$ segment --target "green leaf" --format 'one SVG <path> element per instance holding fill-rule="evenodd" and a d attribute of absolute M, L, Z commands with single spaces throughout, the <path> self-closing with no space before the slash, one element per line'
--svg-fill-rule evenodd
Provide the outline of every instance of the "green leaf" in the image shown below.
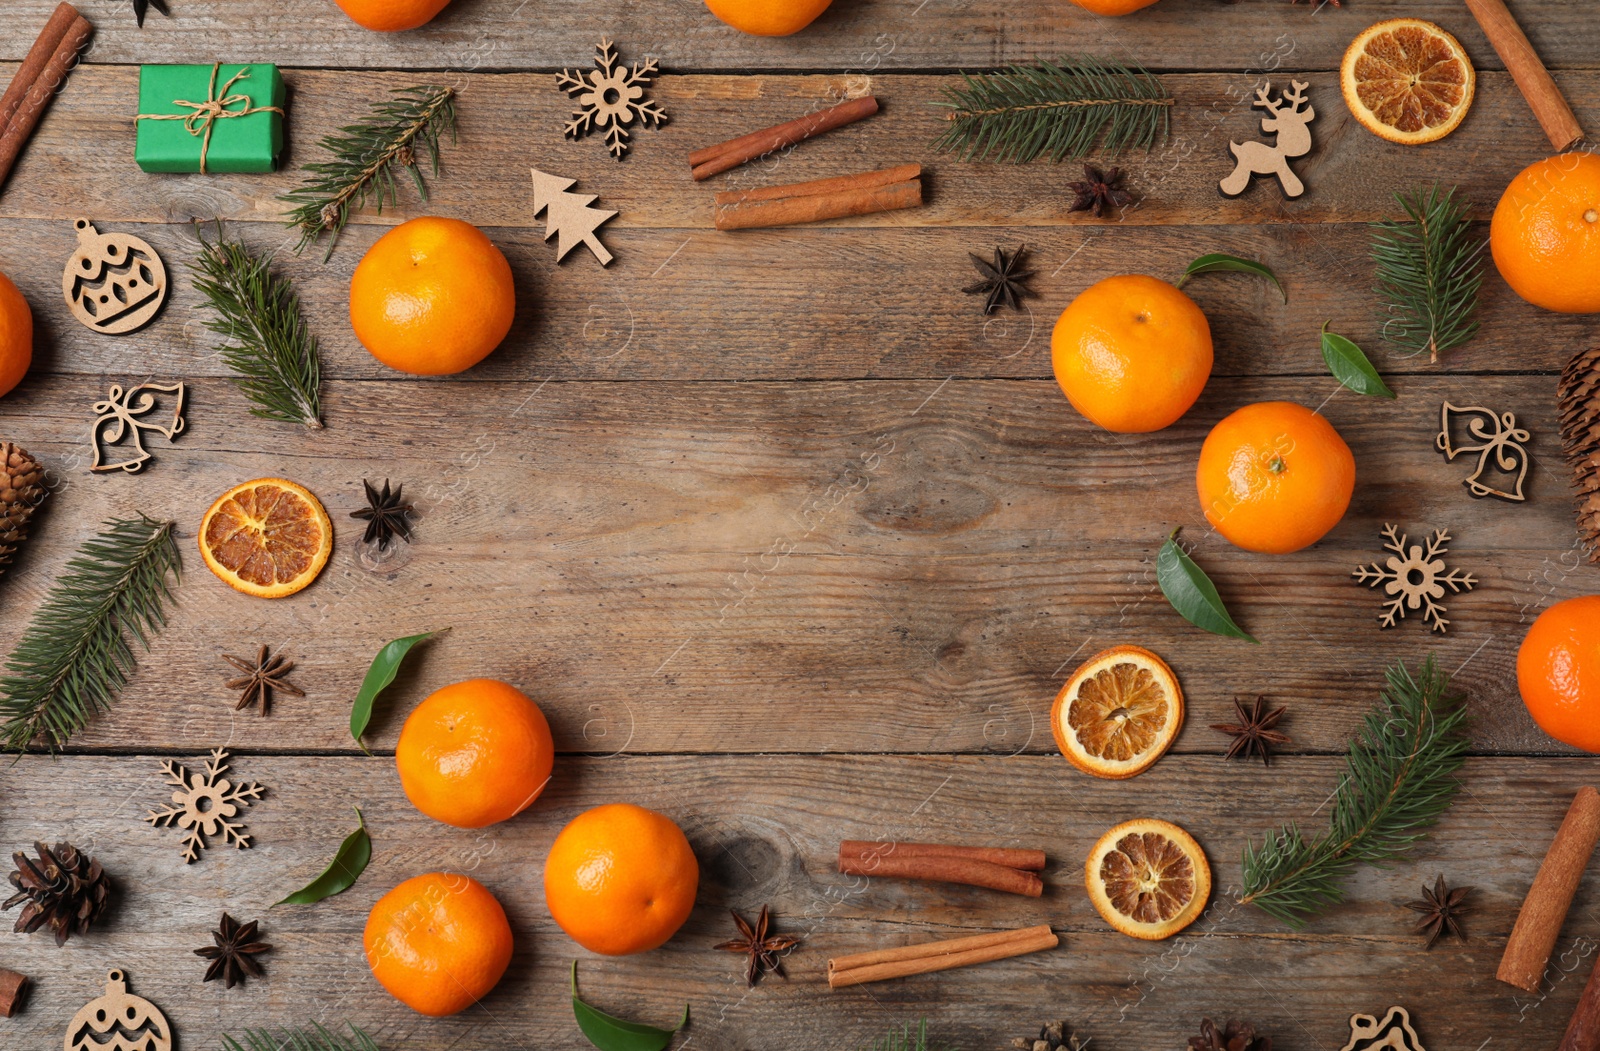
<path fill-rule="evenodd" d="M 350 721 L 350 732 L 359 745 L 366 750 L 360 739 L 371 719 L 374 703 L 378 695 L 393 682 L 406 655 L 420 642 L 449 629 L 445 629 L 392 640 L 380 650 L 370 665 L 353 706 Z"/>
<path fill-rule="evenodd" d="M 1263 263 L 1222 253 L 1213 253 L 1200 256 L 1190 263 L 1176 284 L 1181 289 L 1193 276 L 1214 272 L 1243 272 L 1255 274 L 1271 281 L 1278 289 L 1283 296 L 1284 304 L 1288 302 L 1287 291 L 1272 270 Z"/>
<path fill-rule="evenodd" d="M 571 986 L 573 1010 L 580 1029 L 593 1045 L 601 1051 L 665 1051 L 674 1036 L 688 1021 L 689 1007 L 686 1003 L 682 1017 L 673 1029 L 668 1030 L 619 1019 L 593 1008 L 579 998 L 576 983 L 577 960 L 572 963 Z"/>
<path fill-rule="evenodd" d="M 1331 374 L 1344 386 L 1362 395 L 1387 397 L 1392 399 L 1397 396 L 1386 384 L 1359 346 L 1347 338 L 1329 331 L 1327 326 L 1332 322 L 1325 322 L 1322 330 L 1321 347 L 1323 358 Z"/>
<path fill-rule="evenodd" d="M 304 887 L 273 904 L 311 904 L 343 892 L 353 885 L 370 861 L 372 850 L 371 837 L 366 831 L 361 811 L 357 808 L 359 827 L 345 838 L 331 862 L 319 876 Z"/>
<path fill-rule="evenodd" d="M 1161 548 L 1157 560 L 1157 581 L 1165 597 L 1178 613 L 1195 625 L 1215 634 L 1244 639 L 1254 643 L 1259 642 L 1233 621 L 1209 577 L 1177 544 L 1175 528 Z"/>

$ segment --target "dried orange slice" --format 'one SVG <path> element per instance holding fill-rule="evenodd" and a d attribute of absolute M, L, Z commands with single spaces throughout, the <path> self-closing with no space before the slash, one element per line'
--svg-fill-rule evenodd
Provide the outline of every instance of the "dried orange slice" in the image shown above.
<path fill-rule="evenodd" d="M 1343 97 L 1350 111 L 1363 126 L 1386 140 L 1404 144 L 1418 144 L 1436 141 L 1453 131 L 1461 122 L 1473 101 L 1476 77 L 1468 55 L 1454 37 L 1436 24 L 1411 17 L 1381 21 L 1360 34 L 1348 47 L 1341 65 L 1340 81 Z"/>
<path fill-rule="evenodd" d="M 1160 940 L 1174 935 L 1192 923 L 1204 911 L 1211 889 L 1211 873 L 1205 855 L 1196 841 L 1180 827 L 1157 819 L 1138 819 L 1114 826 L 1095 844 L 1086 863 L 1085 882 L 1091 900 L 1098 913 L 1119 932 L 1144 940 Z"/>
<path fill-rule="evenodd" d="M 1158 656 L 1142 647 L 1123 645 L 1100 652 L 1079 667 L 1059 693 L 1052 708 L 1051 727 L 1058 746 L 1066 758 L 1082 771 L 1109 779 L 1126 779 L 1144 771 L 1167 751 L 1181 728 L 1184 715 L 1182 692 L 1171 669 Z"/>
<path fill-rule="evenodd" d="M 297 484 L 280 478 L 265 478 L 237 485 L 220 496 L 206 512 L 199 530 L 199 547 L 205 562 L 216 575 L 238 591 L 266 599 L 290 596 L 310 584 L 323 569 L 332 549 L 332 526 L 325 508 L 313 494 Z"/>

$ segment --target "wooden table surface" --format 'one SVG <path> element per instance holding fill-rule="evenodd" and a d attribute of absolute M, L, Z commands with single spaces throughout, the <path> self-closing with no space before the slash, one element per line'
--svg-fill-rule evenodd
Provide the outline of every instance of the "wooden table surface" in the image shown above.
<path fill-rule="evenodd" d="M 1600 886 L 1582 888 L 1543 988 L 1525 996 L 1492 978 L 1507 931 L 1570 796 L 1600 768 L 1542 735 L 1517 701 L 1513 658 L 1525 627 L 1549 603 L 1600 588 L 1577 549 L 1557 432 L 1554 376 L 1596 325 L 1527 307 L 1489 269 L 1478 338 L 1433 367 L 1382 342 L 1364 223 L 1396 214 L 1390 194 L 1435 179 L 1456 184 L 1484 221 L 1511 175 L 1550 149 L 1493 51 L 1455 0 L 1294 7 L 1279 0 L 1168 0 L 1129 19 L 1098 20 L 1062 0 L 841 0 L 807 32 L 779 41 L 738 35 L 691 0 L 458 0 L 427 28 L 395 36 L 366 33 L 324 0 L 178 0 L 139 31 L 121 0 L 86 0 L 98 35 L 0 197 L 0 265 L 31 302 L 38 330 L 34 371 L 0 406 L 0 434 L 44 458 L 58 481 L 33 539 L 0 583 L 0 652 L 8 652 L 65 562 L 103 519 L 139 511 L 179 522 L 185 567 L 172 618 L 118 702 L 66 750 L 0 765 L 0 851 L 70 839 L 114 873 L 119 899 L 106 927 L 59 950 L 42 935 L 0 934 L 0 963 L 37 979 L 26 1013 L 0 1024 L 0 1047 L 48 1051 L 115 965 L 174 1022 L 182 1051 L 208 1049 L 247 1026 L 355 1021 L 391 1050 L 583 1048 L 567 1002 L 566 967 L 581 958 L 585 996 L 614 1013 L 665 1024 L 693 1005 L 681 1046 L 717 1049 L 853 1048 L 918 1017 L 958 1048 L 993 1049 L 1060 1017 L 1105 1051 L 1178 1049 L 1203 1017 L 1249 1017 L 1288 1051 L 1341 1048 L 1350 1013 L 1406 1004 L 1431 1051 L 1554 1046 L 1600 940 Z M 1234 900 L 1242 846 L 1282 820 L 1323 821 L 1346 745 L 1391 663 L 1432 654 L 1469 694 L 1475 744 L 1458 804 L 1410 860 L 1356 877 L 1348 902 L 1297 933 Z M 1113 221 L 1067 213 L 1076 165 L 966 163 L 930 150 L 942 122 L 930 104 L 958 70 L 1086 52 L 1149 66 L 1178 99 L 1167 144 L 1123 159 L 1139 204 Z M 1049 326 L 1078 290 L 1114 272 L 1174 275 L 1208 250 L 1258 257 L 1282 274 L 1290 299 L 1241 274 L 1189 285 L 1214 326 L 1217 368 L 1198 406 L 1168 431 L 1116 437 L 1074 414 L 1050 377 Z M 364 250 L 394 222 L 432 212 L 481 225 L 512 261 L 520 305 L 511 337 L 479 368 L 441 381 L 403 377 L 369 358 L 345 320 L 347 279 Z M 1248 555 L 1206 530 L 1191 480 L 1202 436 L 1237 405 L 1289 398 L 1323 411 L 1355 450 L 1360 482 L 1348 516 L 1322 543 L 1287 557 Z M 666 948 L 621 960 L 583 953 L 552 923 L 542 901 L 541 860 L 558 829 L 582 809 L 613 800 L 661 809 L 685 827 L 703 865 L 698 908 Z M 424 819 L 402 796 L 391 756 L 403 715 L 435 687 L 476 675 L 517 683 L 550 717 L 560 754 L 549 791 L 518 819 L 474 833 Z M 331 257 L 293 255 L 277 201 L 326 135 L 394 88 L 430 81 L 459 90 L 460 133 L 428 202 L 357 216 Z M 258 421 L 229 379 L 190 283 L 197 220 L 220 218 L 295 280 L 325 357 L 326 431 Z M 403 878 L 436 869 L 470 872 L 501 898 L 517 933 L 512 969 L 481 1006 L 430 1021 L 391 1000 L 367 973 L 359 942 L 371 902 Z M 138 63 L 217 60 L 280 63 L 292 96 L 282 171 L 264 176 L 145 176 L 132 161 Z M 1083 656 L 1125 641 L 1153 647 L 1177 669 L 1189 701 L 1188 723 L 1170 755 L 1135 781 L 1108 783 L 1079 774 L 1057 755 L 1046 723 L 1052 697 Z M 1388 146 L 1356 125 L 1338 98 L 1337 63 L 1349 38 L 1380 16 L 1433 18 L 1460 37 L 1480 71 L 1477 103 L 1457 133 L 1425 149 Z M 281 473 L 319 493 L 337 522 L 336 553 L 316 585 L 281 602 L 236 595 L 203 568 L 192 539 L 202 511 L 228 485 Z M 1111 932 L 1081 890 L 1082 858 L 1107 826 L 1139 815 L 1177 820 L 1204 844 L 1218 881 L 1210 911 L 1184 936 L 1150 945 Z M 908 162 L 929 168 L 926 208 L 783 230 L 720 234 L 711 229 L 711 192 Z M 142 333 L 101 338 L 71 320 L 58 289 L 77 216 L 149 239 L 174 276 L 170 304 Z M 1042 846 L 1050 856 L 1043 899 L 838 875 L 839 840 L 879 838 Z M 181 864 L 175 835 L 141 821 L 165 795 L 158 763 L 225 745 L 270 794 L 248 813 L 257 846 Z M 637 132 L 625 164 L 559 134 L 569 106 L 550 73 L 587 64 L 602 33 L 630 56 L 659 55 L 669 126 Z M 1452 530 L 1451 558 L 1481 582 L 1453 600 L 1445 638 L 1412 621 L 1385 633 L 1350 569 L 1378 555 L 1383 523 Z M 1016 960 L 830 993 L 822 976 L 829 955 L 1045 921 L 1064 935 L 1061 949 Z M 1291 72 L 1312 84 L 1317 150 L 1296 164 L 1310 190 L 1291 203 L 1263 184 L 1235 201 L 1217 195 L 1230 140 L 1256 137 L 1253 87 Z M 189 380 L 189 430 L 138 478 L 87 473 L 90 408 L 109 384 Z M 1473 500 L 1432 445 L 1442 400 L 1512 411 L 1534 434 L 1526 505 Z M 685 153 L 870 87 L 883 114 L 773 160 L 695 185 Z M 1518 0 L 1512 5 L 1588 128 L 1600 127 L 1600 50 L 1593 8 L 1570 0 Z M 609 271 L 579 251 L 558 267 L 531 210 L 530 166 L 573 177 L 611 209 Z M 1169 608 L 1154 583 L 1154 553 L 1178 525 L 1260 649 L 1193 629 Z M 376 573 L 355 557 L 362 479 L 401 482 L 420 510 L 416 543 Z M 269 719 L 233 711 L 222 655 L 266 642 L 295 660 L 305 699 L 279 696 Z M 1232 698 L 1260 694 L 1288 705 L 1293 747 L 1269 769 L 1220 759 Z M 364 756 L 346 732 L 350 699 L 384 640 L 449 625 L 387 692 Z M 764 903 L 803 941 L 778 978 L 747 991 L 738 958 L 709 948 Z M 226 992 L 195 956 L 223 911 L 264 922 L 267 978 Z M 1028 313 L 982 316 L 967 255 L 1025 241 L 1039 274 Z M 319 871 L 351 824 L 360 805 L 375 839 L 374 862 L 351 892 L 312 907 L 267 907 Z M 1476 888 L 1469 940 L 1425 949 L 1401 904 L 1438 873 Z M 1400 398 L 1359 398 L 1326 375 L 1316 341 L 1323 320 L 1366 347 Z M 0 78 L 9 78 L 55 0 L 6 0 Z"/>

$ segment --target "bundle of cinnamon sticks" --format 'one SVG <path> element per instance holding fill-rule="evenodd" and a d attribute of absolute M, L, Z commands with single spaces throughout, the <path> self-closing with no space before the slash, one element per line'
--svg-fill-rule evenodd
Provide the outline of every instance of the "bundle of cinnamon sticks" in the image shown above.
<path fill-rule="evenodd" d="M 731 230 L 780 226 L 915 207 L 922 205 L 921 166 L 914 163 L 887 169 L 807 182 L 742 191 L 718 193 L 715 197 L 714 220 L 717 230 Z"/>
<path fill-rule="evenodd" d="M 828 981 L 831 989 L 903 977 L 1005 959 L 1056 947 L 1060 941 L 1047 924 L 1031 927 L 874 951 L 830 959 L 828 963 Z"/>
<path fill-rule="evenodd" d="M 92 34 L 93 26 L 70 3 L 59 4 L 22 63 L 0 100 L 0 188 L 4 184 L 19 155 Z"/>

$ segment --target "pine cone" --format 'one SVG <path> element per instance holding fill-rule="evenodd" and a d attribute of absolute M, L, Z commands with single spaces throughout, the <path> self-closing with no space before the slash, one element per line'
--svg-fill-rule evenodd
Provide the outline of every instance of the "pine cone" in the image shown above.
<path fill-rule="evenodd" d="M 1011 1046 L 1022 1051 L 1076 1051 L 1080 1051 L 1084 1046 L 1075 1035 L 1071 1035 L 1065 1021 L 1057 1021 L 1043 1026 L 1037 1038 L 1014 1038 Z"/>
<path fill-rule="evenodd" d="M 1250 1023 L 1228 1020 L 1221 1030 L 1210 1018 L 1203 1018 L 1201 1026 L 1201 1035 L 1188 1038 L 1189 1051 L 1271 1051 L 1272 1043 L 1270 1036 L 1258 1036 Z"/>
<path fill-rule="evenodd" d="M 27 537 L 27 528 L 35 509 L 46 496 L 42 466 L 19 446 L 9 442 L 0 442 L 0 568 L 10 563 L 17 548 Z"/>
<path fill-rule="evenodd" d="M 1577 495 L 1577 525 L 1580 541 L 1588 551 L 1591 562 L 1600 563 L 1600 347 L 1576 354 L 1563 371 L 1558 388 L 1561 440 L 1568 463 L 1573 473 L 1572 483 Z"/>
<path fill-rule="evenodd" d="M 7 910 L 20 903 L 27 902 L 13 927 L 15 932 L 30 933 L 47 924 L 54 932 L 57 945 L 63 945 L 72 934 L 84 934 L 103 914 L 109 901 L 110 881 L 98 862 L 66 843 L 59 843 L 52 849 L 37 841 L 34 846 L 40 860 L 35 862 L 19 851 L 12 856 L 17 868 L 10 876 L 10 882 L 19 891 L 0 905 L 0 909 Z"/>

